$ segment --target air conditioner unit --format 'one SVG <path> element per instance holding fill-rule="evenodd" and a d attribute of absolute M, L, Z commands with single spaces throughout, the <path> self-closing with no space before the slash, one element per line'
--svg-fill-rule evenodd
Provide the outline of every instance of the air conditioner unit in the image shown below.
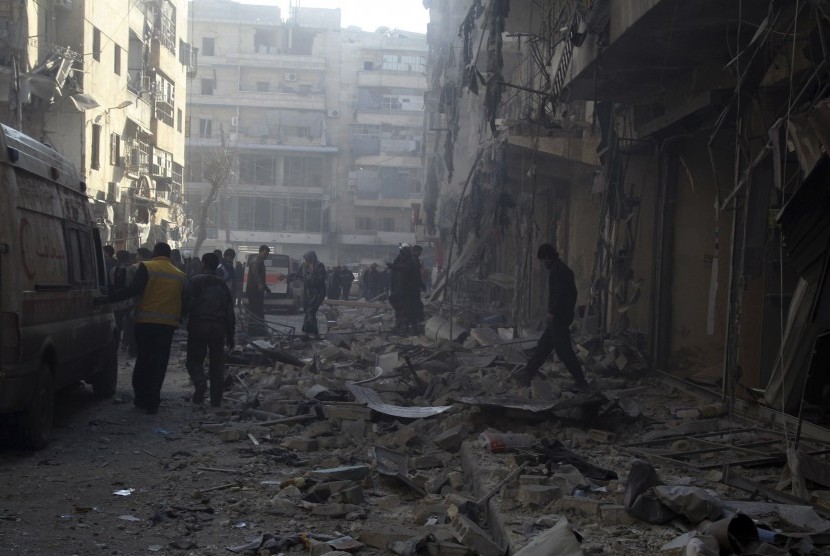
<path fill-rule="evenodd" d="M 292 72 L 291 72 L 283 74 L 286 81 L 297 81 L 297 74 Z"/>
<path fill-rule="evenodd" d="M 336 109 L 331 109 L 327 111 L 327 113 L 328 117 L 335 118 L 339 118 L 340 116 L 340 111 Z"/>
<path fill-rule="evenodd" d="M 231 119 L 231 126 L 235 128 L 238 127 L 238 117 L 236 116 L 232 116 Z"/>

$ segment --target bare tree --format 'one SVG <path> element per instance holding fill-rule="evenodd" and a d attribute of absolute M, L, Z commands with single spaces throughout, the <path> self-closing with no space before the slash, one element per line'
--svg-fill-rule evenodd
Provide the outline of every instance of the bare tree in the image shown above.
<path fill-rule="evenodd" d="M 204 175 L 210 186 L 208 194 L 200 206 L 198 217 L 196 221 L 197 229 L 197 236 L 193 251 L 193 256 L 198 257 L 202 245 L 206 239 L 208 219 L 211 208 L 215 202 L 221 189 L 226 186 L 232 172 L 233 154 L 227 146 L 224 129 L 220 127 L 220 147 L 216 153 L 216 157 L 205 165 Z"/>

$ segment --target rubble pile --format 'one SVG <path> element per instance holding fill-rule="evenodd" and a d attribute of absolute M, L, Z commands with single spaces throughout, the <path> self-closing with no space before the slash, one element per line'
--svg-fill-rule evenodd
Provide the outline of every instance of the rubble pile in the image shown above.
<path fill-rule="evenodd" d="M 534 379 L 529 389 L 518 387 L 510 378 L 529 340 L 515 342 L 513 334 L 484 326 L 463 329 L 463 338 L 380 336 L 384 323 L 367 308 L 341 307 L 325 341 L 292 343 L 286 349 L 260 344 L 256 363 L 229 367 L 227 408 L 204 414 L 198 429 L 209 434 L 206 441 L 234 447 L 234 458 L 200 463 L 201 474 L 222 473 L 225 465 L 237 466 L 234 479 L 197 491 L 199 501 L 247 524 L 227 550 L 240 554 L 312 553 L 477 554 L 569 555 L 574 554 L 817 554 L 830 526 L 808 503 L 767 502 L 731 485 L 716 464 L 705 472 L 691 470 L 668 456 L 678 452 L 701 456 L 698 466 L 716 461 L 721 450 L 708 451 L 697 433 L 736 430 L 727 440 L 737 445 L 768 445 L 698 399 L 644 372 L 635 349 L 612 343 L 582 353 L 593 369 L 591 390 L 572 389 L 565 370 L 549 362 L 544 378 Z M 769 485 L 778 469 L 765 467 L 752 476 Z"/>

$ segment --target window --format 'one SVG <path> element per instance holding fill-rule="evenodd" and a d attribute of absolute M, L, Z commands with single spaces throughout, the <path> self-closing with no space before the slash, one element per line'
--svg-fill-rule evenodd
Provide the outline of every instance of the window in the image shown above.
<path fill-rule="evenodd" d="M 201 95 L 213 95 L 215 86 L 213 79 L 203 78 L 201 81 Z"/>
<path fill-rule="evenodd" d="M 97 27 L 93 27 L 92 51 L 93 59 L 100 62 L 101 54 L 101 31 Z"/>
<path fill-rule="evenodd" d="M 356 231 L 373 231 L 373 223 L 371 217 L 356 217 L 355 226 Z"/>
<path fill-rule="evenodd" d="M 121 62 L 122 54 L 121 47 L 117 43 L 114 47 L 114 73 L 117 75 L 121 75 Z"/>
<path fill-rule="evenodd" d="M 276 181 L 276 159 L 273 155 L 247 154 L 239 154 L 239 182 L 243 184 L 258 185 L 275 185 Z"/>
<path fill-rule="evenodd" d="M 97 124 L 93 124 L 92 127 L 91 156 L 90 167 L 96 170 L 100 169 L 100 143 L 102 126 Z"/>
<path fill-rule="evenodd" d="M 201 51 L 202 55 L 207 56 L 215 56 L 215 39 L 211 37 L 202 37 L 202 47 Z"/>
<path fill-rule="evenodd" d="M 208 138 L 212 136 L 212 121 L 213 120 L 209 119 L 199 118 L 199 138 Z"/>
<path fill-rule="evenodd" d="M 321 222 L 322 216 L 322 200 L 316 199 L 280 197 L 268 198 L 243 196 L 231 200 L 231 226 L 235 226 L 232 219 L 236 218 L 236 227 L 241 230 L 252 231 L 297 232 L 320 232 L 322 228 Z"/>
<path fill-rule="evenodd" d="M 283 185 L 289 187 L 322 187 L 324 178 L 324 161 L 322 158 L 306 157 L 286 157 L 284 167 L 284 176 Z"/>
<path fill-rule="evenodd" d="M 111 133 L 110 150 L 110 165 L 117 166 L 122 166 L 121 155 L 121 136 L 115 133 Z"/>
<path fill-rule="evenodd" d="M 161 30 L 159 36 L 160 42 L 166 46 L 171 52 L 175 53 L 176 27 L 176 8 L 169 0 L 165 0 L 162 5 L 160 18 Z"/>
<path fill-rule="evenodd" d="M 181 109 L 177 109 L 176 127 L 178 132 L 182 132 L 183 128 L 183 113 Z"/>
<path fill-rule="evenodd" d="M 259 92 L 268 92 L 271 85 L 267 82 L 257 82 L 256 85 L 256 91 Z"/>
<path fill-rule="evenodd" d="M 387 55 L 383 55 L 382 65 L 382 69 L 388 71 L 413 72 L 418 72 L 423 71 L 425 64 L 424 58 L 420 56 L 409 56 Z"/>
<path fill-rule="evenodd" d="M 374 62 L 370 61 L 364 61 L 364 65 L 363 69 L 366 70 L 373 70 L 374 68 Z"/>
<path fill-rule="evenodd" d="M 394 218 L 381 218 L 380 221 L 380 230 L 386 232 L 395 232 L 395 222 Z"/>
<path fill-rule="evenodd" d="M 95 284 L 95 264 L 92 247 L 92 237 L 89 231 L 71 228 L 67 230 L 68 239 L 70 280 L 72 285 L 83 286 Z"/>

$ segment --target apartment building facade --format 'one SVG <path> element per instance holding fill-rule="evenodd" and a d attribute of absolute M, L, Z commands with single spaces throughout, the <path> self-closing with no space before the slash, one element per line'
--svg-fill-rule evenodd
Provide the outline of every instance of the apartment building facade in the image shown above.
<path fill-rule="evenodd" d="M 0 1 L 0 28 L 6 29 L 0 40 L 8 44 L 0 64 L 0 90 L 9 95 L 0 98 L 5 107 L 3 121 L 52 146 L 75 164 L 84 179 L 106 242 L 131 250 L 163 240 L 177 245 L 185 233 L 182 205 L 186 74 L 195 70 L 195 51 L 187 41 L 187 5 L 173 0 L 114 0 L 97 3 L 69 0 L 46 3 L 30 1 L 22 3 Z"/>
<path fill-rule="evenodd" d="M 226 157 L 231 167 L 230 177 L 221 185 L 206 222 L 204 250 L 231 246 L 244 252 L 263 244 L 296 257 L 313 248 L 326 263 L 355 263 L 388 257 L 399 242 L 412 241 L 412 203 L 421 196 L 422 173 L 419 155 L 422 130 L 424 78 L 422 64 L 426 48 L 423 35 L 404 38 L 389 31 L 370 32 L 340 28 L 340 10 L 296 8 L 284 19 L 278 8 L 243 4 L 222 0 L 198 0 L 191 4 L 193 42 L 199 49 L 199 67 L 189 95 L 190 116 L 186 172 L 188 214 L 194 220 L 215 182 L 216 160 Z"/>

